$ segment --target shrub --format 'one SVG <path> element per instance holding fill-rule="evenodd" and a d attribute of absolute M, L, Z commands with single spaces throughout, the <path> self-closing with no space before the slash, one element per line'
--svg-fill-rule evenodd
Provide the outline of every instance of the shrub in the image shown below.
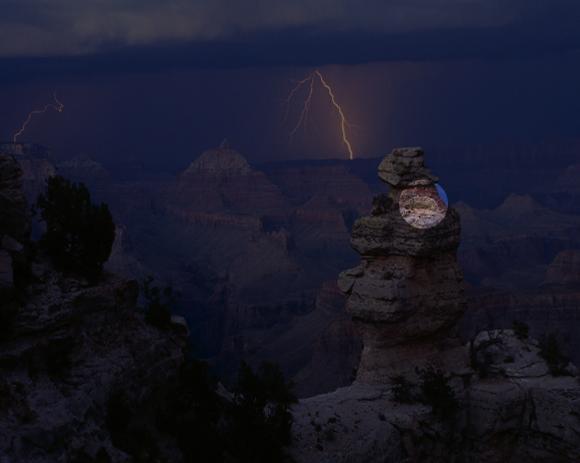
<path fill-rule="evenodd" d="M 207 364 L 191 359 L 182 369 L 174 388 L 168 391 L 165 401 L 158 405 L 157 422 L 160 431 L 173 437 L 183 455 L 184 462 L 213 462 L 264 463 L 289 461 L 283 447 L 290 442 L 292 418 L 288 407 L 296 400 L 291 390 L 292 385 L 286 381 L 279 368 L 272 364 L 263 364 L 256 373 L 245 363 L 241 365 L 232 397 L 221 396 L 217 391 L 217 381 L 211 376 Z"/>
<path fill-rule="evenodd" d="M 146 301 L 145 312 L 145 321 L 150 324 L 160 329 L 168 329 L 171 324 L 171 307 L 174 303 L 173 291 L 171 287 L 168 286 L 162 289 L 152 285 L 153 278 L 149 277 L 142 282 L 142 293 Z"/>
<path fill-rule="evenodd" d="M 132 457 L 131 461 L 135 463 L 153 463 L 159 461 L 157 457 L 159 453 L 156 442 L 153 437 L 149 429 L 140 424 L 135 410 L 131 407 L 129 398 L 124 392 L 114 391 L 109 395 L 106 407 L 106 418 L 105 423 L 110 435 L 112 444 L 117 448 L 122 450 Z"/>
<path fill-rule="evenodd" d="M 234 401 L 229 411 L 229 427 L 226 439 L 226 445 L 229 453 L 233 455 L 241 462 L 255 463 L 276 461 L 281 462 L 289 460 L 283 448 L 290 443 L 291 435 L 292 416 L 290 412 L 290 405 L 297 400 L 292 392 L 292 383 L 286 382 L 282 373 L 278 367 L 271 363 L 264 363 L 255 374 L 247 364 L 242 363 L 239 372 Z"/>
<path fill-rule="evenodd" d="M 110 255 L 115 236 L 115 226 L 108 208 L 105 204 L 96 205 L 92 203 L 89 191 L 83 183 L 75 184 L 60 176 L 55 176 L 48 179 L 46 192 L 38 197 L 37 205 L 41 212 L 41 217 L 46 223 L 46 231 L 41 239 L 40 243 L 56 266 L 64 271 L 80 274 L 91 280 L 97 279 L 102 272 L 102 267 Z"/>
<path fill-rule="evenodd" d="M 539 354 L 546 362 L 553 376 L 565 376 L 570 374 L 566 369 L 569 363 L 569 358 L 562 353 L 557 339 L 555 333 L 551 333 L 542 337 L 539 344 L 540 350 Z"/>
<path fill-rule="evenodd" d="M 220 399 L 216 392 L 216 380 L 211 376 L 207 363 L 189 359 L 180 370 L 176 386 L 168 392 L 165 402 L 158 407 L 157 414 L 157 422 L 159 430 L 173 437 L 183 455 L 184 462 L 221 462 L 223 450 L 218 428 L 218 424 L 222 411 Z"/>
<path fill-rule="evenodd" d="M 416 397 L 413 391 L 414 386 L 404 375 L 399 375 L 392 378 L 391 379 L 393 385 L 392 387 L 393 397 L 396 402 L 401 403 L 411 404 L 416 402 Z"/>
<path fill-rule="evenodd" d="M 421 380 L 420 386 L 422 402 L 430 406 L 434 415 L 444 420 L 448 420 L 453 418 L 458 409 L 458 402 L 452 389 L 449 385 L 448 379 L 442 371 L 430 367 L 419 371 L 419 375 Z"/>
<path fill-rule="evenodd" d="M 524 340 L 528 339 L 529 333 L 529 326 L 524 322 L 519 321 L 515 320 L 512 325 L 512 328 L 516 337 L 520 340 Z"/>
<path fill-rule="evenodd" d="M 480 341 L 476 347 L 474 338 L 470 340 L 470 365 L 474 370 L 478 372 L 480 378 L 487 378 L 492 372 L 492 367 L 495 362 L 493 352 L 487 349 L 493 346 L 497 346 L 502 350 L 502 344 L 501 331 L 487 331 L 488 338 Z M 498 369 L 495 373 L 499 373 Z"/>
<path fill-rule="evenodd" d="M 75 339 L 71 337 L 64 338 L 60 338 L 49 341 L 42 349 L 42 354 L 44 359 L 44 363 L 48 376 L 53 379 L 61 380 L 66 377 L 72 365 L 72 353 L 75 346 Z"/>

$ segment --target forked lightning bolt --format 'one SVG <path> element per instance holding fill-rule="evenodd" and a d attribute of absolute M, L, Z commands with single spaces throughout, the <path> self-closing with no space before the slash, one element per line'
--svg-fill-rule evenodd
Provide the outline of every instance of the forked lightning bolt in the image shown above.
<path fill-rule="evenodd" d="M 31 121 L 33 116 L 46 113 L 50 108 L 58 112 L 63 112 L 64 108 L 64 104 L 58 100 L 55 92 L 53 95 L 54 103 L 50 103 L 46 105 L 40 109 L 36 109 L 30 112 L 19 130 L 14 134 L 13 139 L 13 143 L 17 143 L 17 139 L 24 132 Z"/>
<path fill-rule="evenodd" d="M 354 160 L 354 154 L 351 143 L 348 137 L 347 131 L 349 124 L 345 116 L 342 108 L 338 103 L 331 87 L 321 74 L 319 70 L 315 70 L 307 77 L 297 82 L 295 87 L 290 92 L 286 100 L 288 107 L 297 92 L 303 85 L 308 85 L 309 89 L 301 112 L 297 122 L 290 134 L 291 139 L 295 135 L 299 128 L 307 122 L 314 90 L 315 81 L 318 80 L 327 93 L 331 103 L 335 109 L 340 119 L 340 130 L 342 141 L 348 151 L 349 159 Z"/>

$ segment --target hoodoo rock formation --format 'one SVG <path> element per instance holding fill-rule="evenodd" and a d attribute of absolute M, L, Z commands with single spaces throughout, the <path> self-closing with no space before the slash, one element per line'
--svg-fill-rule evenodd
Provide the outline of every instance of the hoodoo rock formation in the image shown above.
<path fill-rule="evenodd" d="M 361 334 L 364 346 L 356 379 L 351 386 L 300 401 L 294 408 L 292 455 L 298 463 L 397 462 L 570 462 L 580 462 L 580 390 L 575 367 L 559 352 L 556 337 L 539 342 L 529 337 L 527 328 L 523 323 L 513 329 L 482 331 L 469 340 L 461 342 L 457 334 L 458 322 L 466 307 L 462 275 L 456 260 L 460 232 L 459 215 L 450 208 L 441 222 L 429 228 L 419 229 L 406 222 L 399 211 L 398 202 L 402 192 L 417 185 L 432 186 L 436 180 L 426 168 L 421 149 L 397 149 L 385 158 L 379 167 L 379 176 L 390 185 L 389 193 L 375 198 L 371 215 L 357 220 L 352 231 L 352 246 L 363 257 L 360 265 L 339 275 L 339 286 L 347 295 L 347 309 Z"/>
<path fill-rule="evenodd" d="M 348 295 L 347 310 L 352 316 L 363 337 L 364 347 L 358 374 L 359 381 L 374 383 L 388 383 L 389 377 L 402 373 L 411 374 L 415 368 L 430 363 L 438 364 L 445 361 L 444 356 L 454 354 L 452 347 L 460 345 L 453 328 L 465 309 L 462 273 L 458 266 L 456 258 L 460 232 L 459 216 L 453 209 L 449 209 L 445 218 L 434 227 L 421 229 L 413 227 L 404 220 L 399 211 L 399 197 L 419 182 L 429 186 L 436 179 L 424 166 L 422 150 L 413 148 L 396 150 L 379 165 L 379 176 L 391 186 L 389 194 L 375 198 L 371 215 L 357 219 L 352 230 L 352 246 L 362 257 L 361 265 L 340 274 L 339 287 Z"/>

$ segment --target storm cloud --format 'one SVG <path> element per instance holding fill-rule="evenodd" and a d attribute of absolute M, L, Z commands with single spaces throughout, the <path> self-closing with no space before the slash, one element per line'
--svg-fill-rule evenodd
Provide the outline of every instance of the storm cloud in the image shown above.
<path fill-rule="evenodd" d="M 402 44 L 402 49 L 416 55 L 420 49 L 436 46 L 443 40 L 453 47 L 457 31 L 468 32 L 468 46 L 478 36 L 494 42 L 499 38 L 507 41 L 507 47 L 518 38 L 526 43 L 545 40 L 551 43 L 565 37 L 569 47 L 569 36 L 577 33 L 575 25 L 580 17 L 580 6 L 573 0 L 296 0 L 211 0 L 85 0 L 1 0 L 0 5 L 0 57 L 19 57 L 74 56 L 109 52 L 128 48 L 155 45 L 223 46 L 230 43 L 256 48 L 255 59 L 280 61 L 286 45 L 294 40 L 309 41 L 315 49 L 326 48 L 325 44 L 333 43 L 338 51 L 353 40 L 363 50 L 366 43 L 372 50 L 376 41 L 386 44 L 373 52 L 372 59 L 388 59 L 393 53 L 387 39 Z M 308 48 L 295 48 L 296 57 L 287 57 L 286 61 L 299 59 L 302 54 L 308 60 Z M 263 46 L 272 40 L 281 46 L 279 50 Z M 352 61 L 347 49 L 344 59 Z M 409 40 L 416 35 L 419 40 Z"/>

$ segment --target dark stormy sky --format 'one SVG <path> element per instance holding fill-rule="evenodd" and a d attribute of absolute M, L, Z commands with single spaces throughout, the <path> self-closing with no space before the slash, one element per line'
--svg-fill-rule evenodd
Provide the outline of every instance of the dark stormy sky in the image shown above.
<path fill-rule="evenodd" d="M 288 136 L 300 112 L 300 94 L 286 115 L 285 99 L 293 83 L 318 67 L 326 77 L 352 126 L 349 132 L 356 156 L 377 156 L 397 145 L 445 146 L 490 144 L 500 142 L 531 142 L 580 137 L 580 2 L 576 0 L 284 0 L 0 0 L 0 139 L 10 139 L 30 110 L 50 102 L 53 89 L 65 105 L 63 114 L 50 113 L 34 119 L 21 140 L 50 145 L 56 157 L 70 157 L 84 152 L 102 161 L 139 160 L 173 168 L 186 164 L 204 149 L 218 144 L 225 137 L 252 161 L 304 158 L 344 158 L 336 115 L 319 87 L 315 93 L 308 126 L 291 141 Z"/>

